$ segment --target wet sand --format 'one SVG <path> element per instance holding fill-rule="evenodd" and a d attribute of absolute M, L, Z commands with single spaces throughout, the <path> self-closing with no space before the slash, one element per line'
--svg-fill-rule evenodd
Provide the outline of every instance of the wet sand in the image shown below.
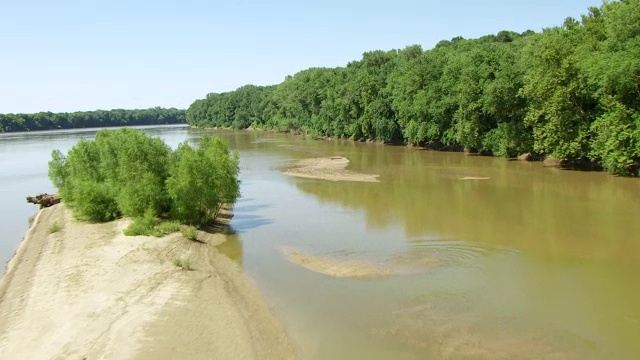
<path fill-rule="evenodd" d="M 491 178 L 489 177 L 480 177 L 466 176 L 459 179 L 462 180 L 488 180 Z"/>
<path fill-rule="evenodd" d="M 303 253 L 291 248 L 282 248 L 281 250 L 290 262 L 294 263 L 315 272 L 338 278 L 368 278 L 400 275 L 397 271 L 379 266 L 370 263 L 354 261 L 346 261 L 307 254 Z"/>
<path fill-rule="evenodd" d="M 253 283 L 245 277 L 239 267 L 216 250 L 215 246 L 226 239 L 222 234 L 206 235 L 204 244 L 187 240 L 177 233 L 159 239 L 145 236 L 127 237 L 121 233 L 128 224 L 126 219 L 104 224 L 89 224 L 76 221 L 64 206 L 57 205 L 39 212 L 0 281 L 0 358 L 41 359 L 45 358 L 106 359 L 288 359 L 293 358 L 293 349 L 283 327 L 274 317 Z M 190 261 L 192 271 L 183 270 L 172 263 L 177 259 Z M 51 232 L 53 223 L 60 225 L 60 231 Z"/>
<path fill-rule="evenodd" d="M 360 173 L 346 169 L 350 161 L 346 158 L 339 156 L 331 156 L 333 157 L 312 158 L 300 160 L 292 167 L 282 172 L 286 175 L 307 178 L 319 179 L 333 181 L 377 182 L 379 182 L 379 175 L 373 174 L 368 174 Z"/>

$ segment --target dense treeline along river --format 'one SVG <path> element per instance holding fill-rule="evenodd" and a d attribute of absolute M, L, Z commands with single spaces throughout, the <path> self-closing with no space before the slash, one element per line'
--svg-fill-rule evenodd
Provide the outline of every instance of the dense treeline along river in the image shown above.
<path fill-rule="evenodd" d="M 579 20 L 567 18 L 562 25 L 545 29 L 542 33 L 503 31 L 473 39 L 456 38 L 439 42 L 434 48 L 424 50 L 418 44 L 398 50 L 365 52 L 361 58 L 337 68 L 310 68 L 289 76 L 280 84 L 269 86 L 246 85 L 230 92 L 209 94 L 191 104 L 186 114 L 188 124 L 200 127 L 260 128 L 304 132 L 313 136 L 347 138 L 419 145 L 438 149 L 467 150 L 503 157 L 515 157 L 520 154 L 534 154 L 538 157 L 550 156 L 570 166 L 602 167 L 613 174 L 638 176 L 640 169 L 640 61 L 640 0 L 604 1 L 600 7 L 591 7 Z"/>
<path fill-rule="evenodd" d="M 172 148 L 182 141 L 196 142 L 204 133 L 214 133 L 228 140 L 231 148 L 239 151 L 243 196 L 235 206 L 230 239 L 220 249 L 240 264 L 257 283 L 298 347 L 301 359 L 350 358 L 385 359 L 497 358 L 514 359 L 635 359 L 640 352 L 640 284 L 638 277 L 640 266 L 640 180 L 614 177 L 604 173 L 568 171 L 504 159 L 344 141 L 317 141 L 267 132 L 198 130 L 180 126 L 145 128 L 149 134 L 163 138 Z M 0 135 L 0 194 L 3 201 L 0 256 L 4 262 L 12 255 L 37 208 L 25 202 L 25 196 L 53 190 L 47 176 L 47 162 L 54 147 L 66 151 L 81 138 L 91 138 L 94 130 L 72 130 L 60 132 Z M 341 155 L 351 160 L 350 170 L 381 175 L 378 183 L 349 183 L 287 177 L 278 170 L 297 159 Z M 288 262 L 287 251 L 323 260 L 337 269 L 363 263 L 394 269 L 399 275 L 375 278 L 335 278 Z M 461 180 L 470 177 L 485 180 Z"/>

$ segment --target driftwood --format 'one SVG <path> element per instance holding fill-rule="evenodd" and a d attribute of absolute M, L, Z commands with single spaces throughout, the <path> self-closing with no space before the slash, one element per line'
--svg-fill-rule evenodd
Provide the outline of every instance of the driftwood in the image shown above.
<path fill-rule="evenodd" d="M 28 203 L 36 204 L 40 206 L 40 209 L 52 206 L 56 204 L 60 203 L 61 199 L 58 194 L 48 194 L 39 194 L 34 197 L 28 196 L 26 199 Z"/>

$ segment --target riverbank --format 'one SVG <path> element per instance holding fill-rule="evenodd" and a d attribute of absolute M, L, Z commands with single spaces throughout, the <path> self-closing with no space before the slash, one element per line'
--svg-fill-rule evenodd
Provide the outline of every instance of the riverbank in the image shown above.
<path fill-rule="evenodd" d="M 293 357 L 293 349 L 286 334 L 251 281 L 245 277 L 237 265 L 214 248 L 226 240 L 223 234 L 206 234 L 204 244 L 184 239 L 179 233 L 157 238 L 143 236 L 127 237 L 121 232 L 129 223 L 124 220 L 101 224 L 88 224 L 74 220 L 70 212 L 62 205 L 55 205 L 38 213 L 0 281 L 0 358 L 86 358 L 137 359 L 141 358 L 170 359 L 175 357 L 194 359 L 226 358 L 233 359 L 285 359 Z M 175 265 L 179 263 L 192 270 L 187 271 Z"/>

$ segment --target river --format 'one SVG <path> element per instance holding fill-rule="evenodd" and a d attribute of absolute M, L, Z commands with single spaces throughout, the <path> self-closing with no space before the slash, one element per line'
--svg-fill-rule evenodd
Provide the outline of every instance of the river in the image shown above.
<path fill-rule="evenodd" d="M 235 206 L 231 226 L 234 232 L 220 250 L 239 263 L 258 286 L 292 338 L 302 359 L 636 359 L 640 350 L 640 180 L 614 177 L 603 173 L 567 171 L 526 162 L 347 141 L 317 141 L 289 135 L 266 132 L 201 130 L 178 126 L 144 128 L 150 135 L 162 137 L 173 148 L 183 141 L 196 142 L 205 132 L 221 136 L 240 154 L 242 196 Z M 67 150 L 81 138 L 92 138 L 94 129 L 0 135 L 1 261 L 10 259 L 37 208 L 25 202 L 25 196 L 54 190 L 47 177 L 47 165 L 52 149 Z M 337 182 L 287 177 L 278 170 L 299 159 L 337 155 L 349 158 L 351 170 L 380 175 L 380 183 Z M 401 271 L 399 276 L 357 279 L 329 277 L 288 261 L 283 248 L 340 263 L 391 264 Z"/>

